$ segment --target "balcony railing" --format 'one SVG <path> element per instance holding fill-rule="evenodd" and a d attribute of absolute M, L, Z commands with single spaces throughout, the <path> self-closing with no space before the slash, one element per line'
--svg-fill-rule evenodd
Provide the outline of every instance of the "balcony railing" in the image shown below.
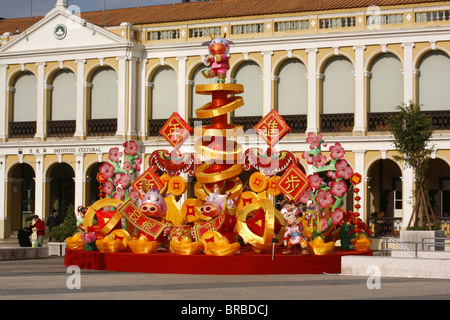
<path fill-rule="evenodd" d="M 399 232 L 401 226 L 402 218 L 388 217 L 369 217 L 367 220 L 367 224 L 373 231 L 375 236 L 382 236 L 393 235 Z"/>
<path fill-rule="evenodd" d="M 149 125 L 149 131 L 148 135 L 151 136 L 158 136 L 160 135 L 159 132 L 161 128 L 162 128 L 167 121 L 169 119 L 150 119 L 148 123 Z"/>
<path fill-rule="evenodd" d="M 36 132 L 36 121 L 27 121 L 25 122 L 10 122 L 9 125 L 9 137 L 12 138 L 32 138 L 35 136 Z"/>
<path fill-rule="evenodd" d="M 284 120 L 286 123 L 291 129 L 290 133 L 303 133 L 306 131 L 307 125 L 307 116 L 305 115 L 281 115 Z"/>
<path fill-rule="evenodd" d="M 352 132 L 354 125 L 354 113 L 341 113 L 339 114 L 321 114 L 320 118 L 321 122 L 321 132 Z"/>
<path fill-rule="evenodd" d="M 87 135 L 90 136 L 114 136 L 117 130 L 117 119 L 88 119 L 87 122 Z"/>
<path fill-rule="evenodd" d="M 262 117 L 260 116 L 248 116 L 244 117 L 232 117 L 231 119 L 231 123 L 234 124 L 243 126 L 243 128 L 244 132 L 252 128 L 261 121 Z"/>
<path fill-rule="evenodd" d="M 47 124 L 47 133 L 49 137 L 71 137 L 74 135 L 76 128 L 76 121 L 74 120 L 63 120 L 59 121 L 48 121 Z"/>
<path fill-rule="evenodd" d="M 390 130 L 388 120 L 390 116 L 397 114 L 396 112 L 380 112 L 382 113 L 376 112 L 378 113 L 368 113 L 368 131 L 386 131 Z M 435 130 L 450 130 L 450 111 L 423 111 L 423 113 L 431 117 L 432 126 L 433 126 Z"/>

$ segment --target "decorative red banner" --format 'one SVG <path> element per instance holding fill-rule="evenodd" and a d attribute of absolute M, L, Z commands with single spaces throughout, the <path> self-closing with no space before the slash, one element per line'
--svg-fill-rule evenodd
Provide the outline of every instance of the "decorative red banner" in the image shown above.
<path fill-rule="evenodd" d="M 135 190 L 138 191 L 139 195 L 141 199 L 145 196 L 141 194 L 140 190 L 143 189 L 143 184 L 145 183 L 147 189 L 156 188 L 160 190 L 164 187 L 164 184 L 159 177 L 154 171 L 150 166 L 149 168 L 142 173 L 139 177 L 132 182 L 132 185 Z"/>
<path fill-rule="evenodd" d="M 285 135 L 289 133 L 291 129 L 286 123 L 276 110 L 272 109 L 257 125 L 253 127 L 257 133 L 261 136 L 270 147 L 272 147 L 278 143 Z"/>
<path fill-rule="evenodd" d="M 214 219 L 202 224 L 195 227 L 195 233 L 197 241 L 201 241 L 200 240 L 204 234 L 208 231 L 218 231 L 224 222 L 226 217 L 226 214 L 225 209 L 219 216 Z"/>
<path fill-rule="evenodd" d="M 285 195 L 292 200 L 296 202 L 299 200 L 301 194 L 307 189 L 309 185 L 309 181 L 307 177 L 300 169 L 300 168 L 295 165 L 291 165 L 277 182 L 277 188 Z"/>
<path fill-rule="evenodd" d="M 175 111 L 164 125 L 159 132 L 166 140 L 168 142 L 175 148 L 180 145 L 189 137 L 193 130 L 181 116 Z"/>
<path fill-rule="evenodd" d="M 148 217 L 142 214 L 139 210 L 131 201 L 130 199 L 117 209 L 132 225 L 156 239 L 165 228 L 166 224 L 156 220 Z"/>

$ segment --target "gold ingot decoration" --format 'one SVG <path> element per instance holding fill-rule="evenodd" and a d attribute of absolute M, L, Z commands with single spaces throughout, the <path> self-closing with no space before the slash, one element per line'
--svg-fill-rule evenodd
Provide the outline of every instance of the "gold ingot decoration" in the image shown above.
<path fill-rule="evenodd" d="M 124 247 L 125 248 L 127 248 L 128 244 L 128 240 L 129 241 L 131 237 L 130 235 L 126 230 L 122 229 L 115 229 L 117 230 L 113 230 L 109 235 L 115 238 L 116 239 L 121 240 Z"/>
<path fill-rule="evenodd" d="M 307 242 L 308 248 L 308 250 L 310 254 L 321 255 L 326 255 L 333 251 L 335 246 L 335 242 L 329 242 L 325 243 L 322 237 L 318 236 L 311 242 Z"/>
<path fill-rule="evenodd" d="M 81 238 L 81 233 L 77 232 L 74 236 L 66 238 L 65 241 L 67 245 L 67 247 L 71 250 L 84 250 L 84 243 Z"/>
<path fill-rule="evenodd" d="M 351 242 L 355 250 L 360 251 L 364 251 L 369 250 L 371 245 L 372 245 L 373 240 L 372 239 L 368 239 L 364 234 L 359 234 L 357 237 L 357 238 L 351 240 Z"/>
<path fill-rule="evenodd" d="M 230 256 L 236 254 L 240 249 L 240 244 L 237 242 L 229 244 L 230 243 L 219 243 L 209 242 L 204 249 L 205 254 L 209 255 L 218 256 Z"/>
<path fill-rule="evenodd" d="M 194 255 L 198 253 L 203 247 L 203 243 L 201 241 L 197 241 L 193 242 L 192 241 L 191 239 L 181 239 L 183 240 L 179 241 L 174 240 L 170 241 L 170 246 L 171 250 L 177 254 L 182 255 Z"/>
<path fill-rule="evenodd" d="M 133 253 L 140 254 L 146 254 L 150 253 L 155 252 L 159 244 L 157 241 L 149 241 L 147 237 L 144 236 L 136 240 L 132 240 L 128 241 L 128 245 Z"/>

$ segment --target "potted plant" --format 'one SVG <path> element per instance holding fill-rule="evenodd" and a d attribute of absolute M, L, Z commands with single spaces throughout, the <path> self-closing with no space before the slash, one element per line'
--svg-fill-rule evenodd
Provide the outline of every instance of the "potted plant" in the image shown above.
<path fill-rule="evenodd" d="M 53 228 L 50 233 L 50 236 L 56 241 L 48 243 L 49 251 L 49 255 L 64 256 L 66 246 L 65 239 L 72 236 L 77 231 L 76 218 L 74 208 L 72 204 L 70 204 L 66 213 L 65 218 L 62 224 Z"/>

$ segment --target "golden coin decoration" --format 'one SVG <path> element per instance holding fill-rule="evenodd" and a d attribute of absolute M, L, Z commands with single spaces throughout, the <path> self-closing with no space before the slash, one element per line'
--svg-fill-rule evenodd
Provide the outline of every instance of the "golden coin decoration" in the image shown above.
<path fill-rule="evenodd" d="M 185 193 L 187 189 L 187 183 L 185 179 L 183 177 L 179 176 L 173 176 L 169 181 L 169 192 L 170 192 L 176 196 L 179 196 Z"/>
<path fill-rule="evenodd" d="M 281 194 L 281 192 L 276 186 L 277 183 L 280 178 L 279 176 L 273 176 L 268 179 L 268 183 L 267 192 L 268 194 L 273 196 L 277 196 Z"/>
<path fill-rule="evenodd" d="M 249 185 L 251 190 L 258 193 L 261 192 L 265 191 L 268 185 L 268 178 L 261 173 L 259 172 L 254 172 L 250 177 L 249 181 Z"/>

